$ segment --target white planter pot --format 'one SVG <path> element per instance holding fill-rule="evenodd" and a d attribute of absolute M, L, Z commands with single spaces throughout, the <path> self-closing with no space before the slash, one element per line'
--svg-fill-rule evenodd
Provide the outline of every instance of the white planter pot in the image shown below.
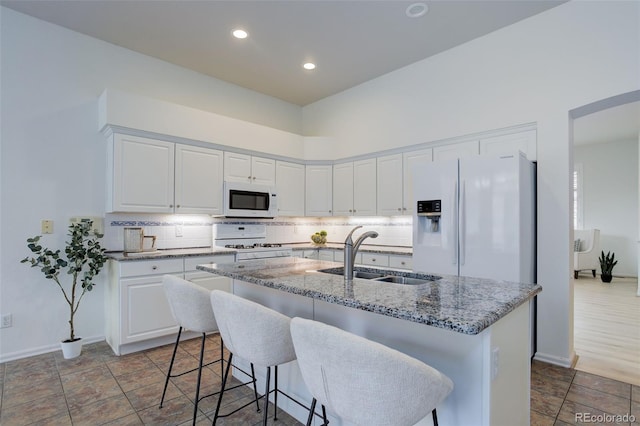
<path fill-rule="evenodd" d="M 82 347 L 82 340 L 83 339 L 79 338 L 75 341 L 71 342 L 61 342 L 61 346 L 64 359 L 70 359 L 78 357 L 81 353 Z"/>

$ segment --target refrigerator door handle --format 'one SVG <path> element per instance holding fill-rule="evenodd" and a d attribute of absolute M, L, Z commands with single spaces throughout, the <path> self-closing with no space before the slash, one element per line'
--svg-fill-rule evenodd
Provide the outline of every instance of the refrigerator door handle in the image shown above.
<path fill-rule="evenodd" d="M 454 188 L 452 200 L 451 211 L 453 212 L 453 216 L 451 220 L 452 236 L 452 251 L 451 249 L 452 257 L 452 264 L 457 264 L 458 252 L 457 254 L 458 246 L 458 186 L 458 182 L 456 179 L 454 182 Z"/>
<path fill-rule="evenodd" d="M 465 187 L 466 181 L 462 180 L 460 184 L 460 197 L 459 210 L 460 210 L 458 215 L 459 221 L 458 225 L 459 229 L 459 251 L 460 265 L 465 265 L 466 237 L 466 206 L 465 201 L 466 195 L 466 191 Z"/>

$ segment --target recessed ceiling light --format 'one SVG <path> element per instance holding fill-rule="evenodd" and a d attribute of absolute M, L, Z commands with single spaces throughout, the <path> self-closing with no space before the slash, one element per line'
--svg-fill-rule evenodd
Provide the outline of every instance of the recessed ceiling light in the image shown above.
<path fill-rule="evenodd" d="M 418 3 L 414 3 L 410 5 L 407 7 L 405 12 L 408 17 L 412 18 L 416 18 L 424 16 L 428 11 L 428 6 L 424 3 L 420 2 Z"/>
<path fill-rule="evenodd" d="M 305 68 L 307 70 L 312 70 L 316 68 L 316 65 L 314 63 L 308 62 L 304 64 L 303 63 L 303 68 Z"/>
<path fill-rule="evenodd" d="M 244 39 L 248 37 L 248 33 L 245 31 L 241 29 L 237 29 L 232 31 L 233 36 L 239 39 Z"/>

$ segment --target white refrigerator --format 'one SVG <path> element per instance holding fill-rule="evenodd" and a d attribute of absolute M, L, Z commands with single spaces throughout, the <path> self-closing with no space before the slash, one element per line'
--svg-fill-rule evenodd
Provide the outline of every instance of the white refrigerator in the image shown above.
<path fill-rule="evenodd" d="M 413 231 L 413 266 L 416 271 L 531 283 L 535 282 L 535 166 L 521 155 L 503 157 L 483 156 L 467 157 L 456 160 L 419 164 L 413 171 L 414 204 Z"/>

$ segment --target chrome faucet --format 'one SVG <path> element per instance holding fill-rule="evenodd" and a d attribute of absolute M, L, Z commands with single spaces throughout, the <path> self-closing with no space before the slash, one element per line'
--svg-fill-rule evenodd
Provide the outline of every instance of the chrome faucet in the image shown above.
<path fill-rule="evenodd" d="M 375 231 L 368 231 L 361 235 L 354 243 L 352 239 L 352 235 L 354 231 L 363 227 L 361 226 L 357 226 L 351 230 L 345 240 L 344 255 L 344 279 L 348 281 L 353 280 L 355 258 L 357 251 L 364 240 L 369 237 L 374 238 L 378 237 L 379 234 Z"/>

